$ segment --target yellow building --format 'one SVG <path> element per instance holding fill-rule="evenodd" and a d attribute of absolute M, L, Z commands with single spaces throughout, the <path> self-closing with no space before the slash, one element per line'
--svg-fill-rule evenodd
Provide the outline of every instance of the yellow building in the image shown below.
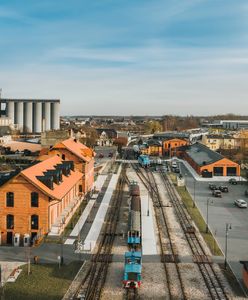
<path fill-rule="evenodd" d="M 218 150 L 219 149 L 234 149 L 236 148 L 235 139 L 233 136 L 229 135 L 218 135 L 210 134 L 208 135 L 204 135 L 202 139 L 202 143 L 210 149 L 214 151 Z"/>

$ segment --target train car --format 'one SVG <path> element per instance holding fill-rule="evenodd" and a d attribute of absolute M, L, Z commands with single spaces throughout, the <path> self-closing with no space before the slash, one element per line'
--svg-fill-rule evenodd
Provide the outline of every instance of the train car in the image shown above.
<path fill-rule="evenodd" d="M 150 166 L 150 160 L 148 155 L 140 155 L 138 158 L 138 162 L 142 167 L 146 168 Z"/>
<path fill-rule="evenodd" d="M 140 196 L 140 191 L 139 187 L 138 182 L 134 181 L 131 181 L 129 185 L 129 192 L 130 196 Z"/>
<path fill-rule="evenodd" d="M 129 289 L 135 289 L 140 287 L 141 283 L 142 260 L 142 256 L 141 252 L 137 251 L 133 251 L 129 252 L 126 252 L 125 255 L 124 275 L 123 278 L 123 287 Z"/>
<path fill-rule="evenodd" d="M 128 233 L 127 242 L 130 247 L 136 249 L 141 246 L 141 209 L 140 196 L 133 196 L 131 197 L 130 206 L 128 220 Z"/>

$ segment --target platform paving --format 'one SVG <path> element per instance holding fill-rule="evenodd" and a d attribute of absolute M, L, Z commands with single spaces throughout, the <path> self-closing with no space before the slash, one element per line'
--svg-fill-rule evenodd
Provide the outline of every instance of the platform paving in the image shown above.
<path fill-rule="evenodd" d="M 120 175 L 121 169 L 121 167 L 119 167 L 117 174 L 113 174 L 108 186 L 108 187 L 104 195 L 98 210 L 91 227 L 85 239 L 81 239 L 81 243 L 82 247 L 78 250 L 83 252 L 86 251 L 93 252 L 98 238 L 108 209 L 110 201 L 117 184 L 118 179 Z"/>

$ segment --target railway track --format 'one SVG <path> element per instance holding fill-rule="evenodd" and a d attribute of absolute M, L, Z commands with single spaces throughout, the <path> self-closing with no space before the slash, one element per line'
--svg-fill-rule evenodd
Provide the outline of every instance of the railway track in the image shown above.
<path fill-rule="evenodd" d="M 192 252 L 194 261 L 198 266 L 206 285 L 210 295 L 211 299 L 218 299 L 220 300 L 229 298 L 213 266 L 211 261 L 208 256 L 201 242 L 194 229 L 195 229 L 193 224 L 181 200 L 178 196 L 172 183 L 169 181 L 168 176 L 161 172 L 160 171 L 160 175 L 164 183 L 178 219 L 180 223 Z"/>
<path fill-rule="evenodd" d="M 73 299 L 95 300 L 100 299 L 101 293 L 104 286 L 108 270 L 109 265 L 112 261 L 112 248 L 116 233 L 116 229 L 119 217 L 120 208 L 123 195 L 123 190 L 125 182 L 123 179 L 125 176 L 126 170 L 124 167 L 119 178 L 115 192 L 109 208 L 102 233 L 102 237 L 97 250 L 96 254 L 92 255 L 91 263 L 83 280 L 80 286 L 76 292 Z"/>
<path fill-rule="evenodd" d="M 213 266 L 211 261 L 204 248 L 200 240 L 195 231 L 195 228 L 190 217 L 189 216 L 184 205 L 181 200 L 178 196 L 173 185 L 168 178 L 164 173 L 160 172 L 160 174 L 167 190 L 171 203 L 173 206 L 178 219 L 183 230 L 188 243 L 193 255 L 193 261 L 197 264 L 203 279 L 207 288 L 209 292 L 209 296 L 211 299 L 220 300 L 229 299 L 224 287 Z M 152 185 L 154 178 L 152 172 L 147 171 L 146 175 L 141 171 L 142 169 L 138 167 L 133 165 L 134 169 L 141 180 L 151 194 L 152 195 L 153 193 L 157 194 L 156 200 L 154 203 L 154 208 L 161 206 L 161 204 L 158 200 L 159 198 L 159 194 L 157 186 L 154 182 Z M 159 232 L 159 236 L 160 234 L 161 228 L 158 225 Z M 172 256 L 172 261 L 176 258 Z"/>
<path fill-rule="evenodd" d="M 177 292 L 180 285 L 181 295 L 180 299 L 189 299 L 185 291 L 185 287 L 183 282 L 178 263 L 178 256 L 175 247 L 172 242 L 171 234 L 169 229 L 169 225 L 163 208 L 163 204 L 159 194 L 158 188 L 154 179 L 153 174 L 147 171 L 145 176 L 142 169 L 133 165 L 135 169 L 138 176 L 145 186 L 150 194 L 153 202 L 158 230 L 161 252 L 161 262 L 163 263 L 166 275 L 166 279 L 167 283 L 169 299 L 176 299 L 173 290 L 173 285 L 175 278 L 171 273 L 170 269 L 168 264 L 174 263 L 175 267 L 179 285 L 177 285 Z"/>
<path fill-rule="evenodd" d="M 125 292 L 124 299 L 127 300 L 137 300 L 138 298 L 138 293 L 137 289 L 126 289 Z"/>

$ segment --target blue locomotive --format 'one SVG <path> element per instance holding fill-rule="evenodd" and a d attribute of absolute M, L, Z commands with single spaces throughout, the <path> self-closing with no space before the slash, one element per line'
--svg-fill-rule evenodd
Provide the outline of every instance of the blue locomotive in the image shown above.
<path fill-rule="evenodd" d="M 138 162 L 142 167 L 146 168 L 150 166 L 150 160 L 148 155 L 140 155 L 138 158 Z"/>
<path fill-rule="evenodd" d="M 131 288 L 136 289 L 134 288 L 139 288 L 141 284 L 141 280 L 142 262 L 142 256 L 141 252 L 138 252 L 132 251 L 130 252 L 126 252 L 125 255 L 125 265 L 124 270 L 123 287 L 126 288 Z"/>

